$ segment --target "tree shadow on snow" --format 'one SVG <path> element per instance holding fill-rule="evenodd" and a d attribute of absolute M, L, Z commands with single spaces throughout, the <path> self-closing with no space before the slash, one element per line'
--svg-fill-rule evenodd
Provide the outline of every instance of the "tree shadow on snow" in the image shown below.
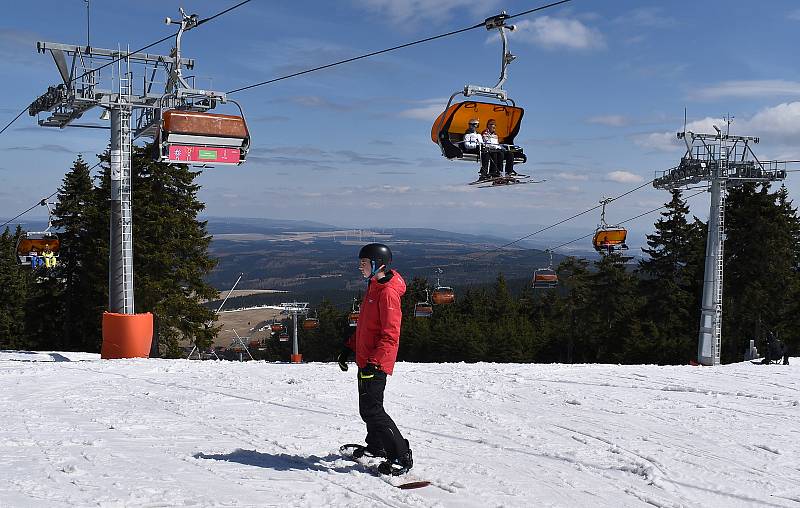
<path fill-rule="evenodd" d="M 339 467 L 333 467 L 325 464 L 342 459 L 341 455 L 331 454 L 323 457 L 313 456 L 304 456 L 284 454 L 271 454 L 259 452 L 252 450 L 238 449 L 228 454 L 214 454 L 196 453 L 193 457 L 197 459 L 217 460 L 270 469 L 278 471 L 303 470 L 316 471 L 331 471 L 342 473 L 363 469 L 356 464 Z"/>

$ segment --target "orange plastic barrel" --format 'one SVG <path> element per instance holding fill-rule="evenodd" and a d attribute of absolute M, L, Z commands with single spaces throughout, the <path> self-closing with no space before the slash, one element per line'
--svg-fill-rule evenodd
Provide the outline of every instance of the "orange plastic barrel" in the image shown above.
<path fill-rule="evenodd" d="M 290 358 L 291 363 L 301 363 L 302 361 L 302 354 L 292 354 L 291 353 Z"/>
<path fill-rule="evenodd" d="M 103 312 L 102 331 L 103 340 L 101 354 L 101 359 L 142 358 L 148 357 L 150 352 L 153 333 L 153 317 L 151 313 L 135 314 L 123 314 Z"/>

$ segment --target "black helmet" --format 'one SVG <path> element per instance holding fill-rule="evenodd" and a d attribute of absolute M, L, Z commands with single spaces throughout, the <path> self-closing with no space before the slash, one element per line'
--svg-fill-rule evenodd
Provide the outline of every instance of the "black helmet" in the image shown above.
<path fill-rule="evenodd" d="M 363 246 L 359 252 L 359 259 L 366 258 L 370 259 L 373 263 L 373 270 L 377 270 L 382 266 L 388 267 L 392 261 L 392 253 L 388 246 L 378 243 L 373 243 Z"/>

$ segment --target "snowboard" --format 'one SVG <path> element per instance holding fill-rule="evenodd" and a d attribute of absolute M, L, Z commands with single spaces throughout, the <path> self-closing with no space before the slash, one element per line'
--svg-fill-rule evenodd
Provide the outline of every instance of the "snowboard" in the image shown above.
<path fill-rule="evenodd" d="M 378 470 L 377 463 L 368 459 L 378 458 L 367 455 L 357 458 L 353 457 L 353 452 L 358 449 L 365 447 L 359 444 L 345 444 L 340 447 L 340 452 L 344 458 L 353 461 L 366 468 L 369 473 L 382 479 L 392 486 L 403 490 L 422 488 L 431 485 L 430 481 L 418 479 L 409 481 L 409 475 L 395 476 L 382 475 Z"/>

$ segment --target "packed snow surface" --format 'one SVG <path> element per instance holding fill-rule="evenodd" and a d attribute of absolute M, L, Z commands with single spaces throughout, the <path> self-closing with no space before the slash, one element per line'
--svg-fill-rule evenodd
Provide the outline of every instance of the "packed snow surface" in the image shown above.
<path fill-rule="evenodd" d="M 433 485 L 417 490 L 402 490 L 338 454 L 339 444 L 362 441 L 365 431 L 358 414 L 355 369 L 343 374 L 335 364 L 316 363 L 297 365 L 256 362 L 161 360 L 100 360 L 95 354 L 0 352 L 0 507 L 124 506 L 449 506 L 592 507 L 651 506 L 673 507 L 800 506 L 800 369 L 796 366 L 737 364 L 712 368 L 602 365 L 398 364 L 387 386 L 386 407 L 411 443 L 415 461 L 411 479 L 429 479 Z"/>

